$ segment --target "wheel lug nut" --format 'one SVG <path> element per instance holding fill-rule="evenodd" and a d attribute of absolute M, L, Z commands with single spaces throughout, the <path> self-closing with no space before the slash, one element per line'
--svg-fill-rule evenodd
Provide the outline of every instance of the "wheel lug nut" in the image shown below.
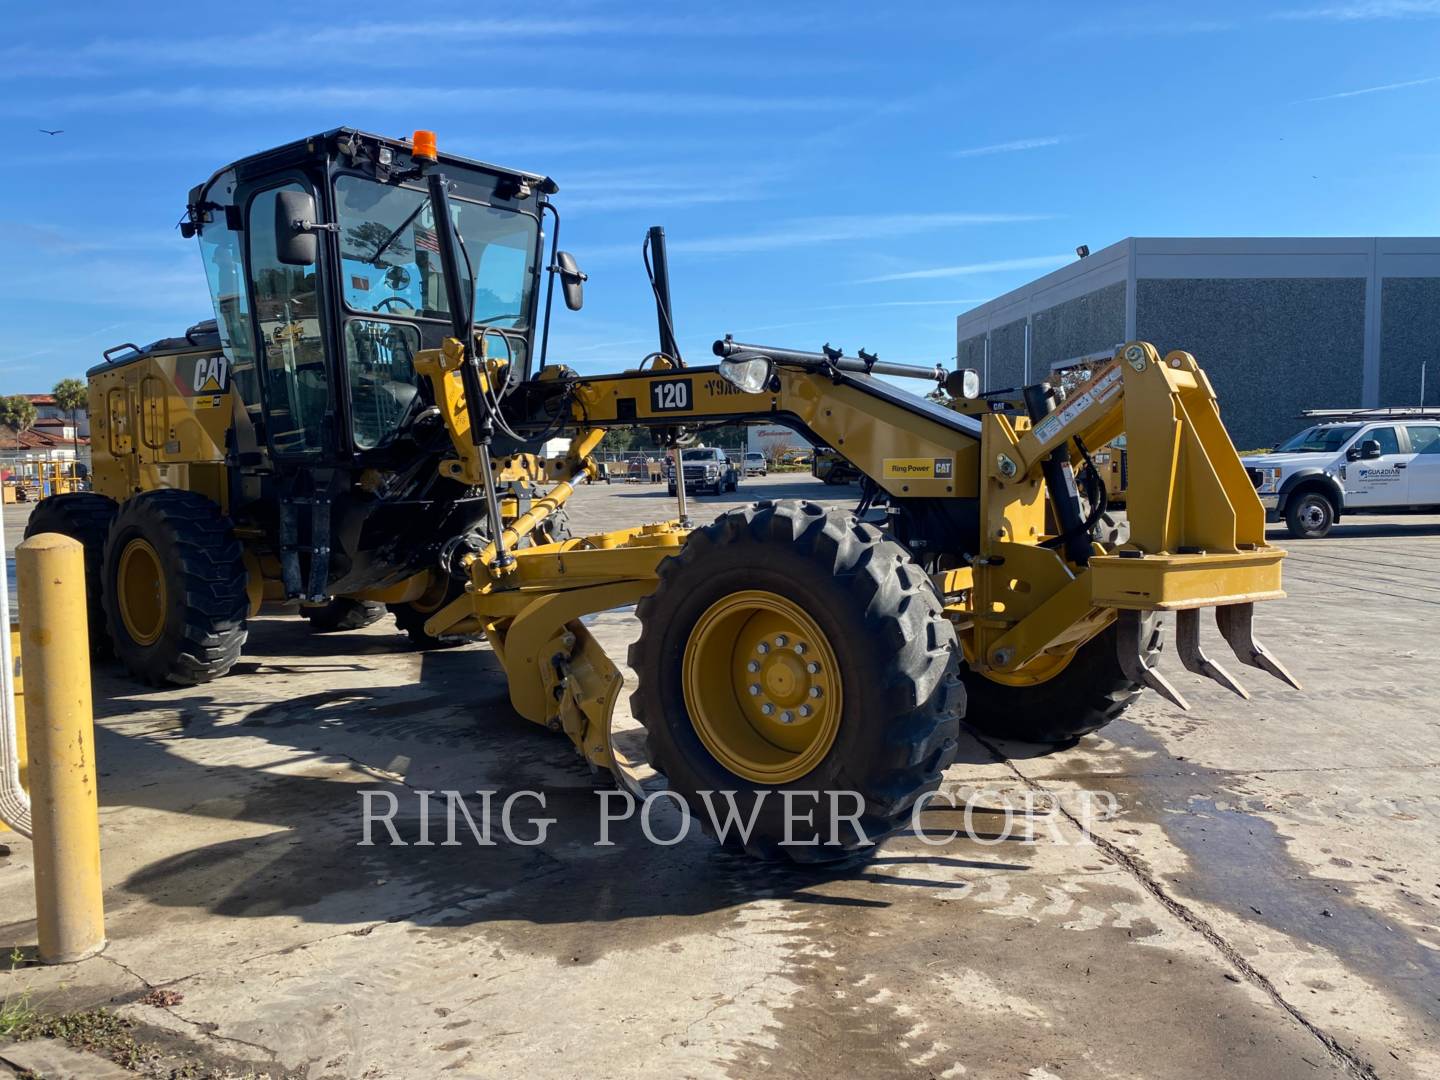
<path fill-rule="evenodd" d="M 794 715 L 788 710 L 782 712 L 779 719 L 783 724 L 791 724 L 794 720 Z"/>
<path fill-rule="evenodd" d="M 784 648 L 788 642 L 787 636 L 783 635 L 777 635 L 774 640 L 774 645 L 778 648 Z"/>
<path fill-rule="evenodd" d="M 769 643 L 761 641 L 756 648 L 757 654 L 764 655 L 770 651 Z"/>
<path fill-rule="evenodd" d="M 761 714 L 768 716 L 773 714 L 775 710 L 774 704 L 767 702 L 761 706 Z"/>
<path fill-rule="evenodd" d="M 808 717 L 813 713 L 811 707 L 807 704 L 802 704 L 798 711 L 801 718 Z"/>
<path fill-rule="evenodd" d="M 760 663 L 755 660 L 751 660 L 746 664 L 747 671 L 752 673 L 760 671 Z"/>
<path fill-rule="evenodd" d="M 809 696 L 812 698 L 819 698 L 822 693 L 821 688 L 817 686 L 812 686 L 809 690 Z"/>
<path fill-rule="evenodd" d="M 806 670 L 808 673 L 813 675 L 819 673 L 820 669 L 820 665 L 816 662 L 812 661 L 806 664 Z"/>
<path fill-rule="evenodd" d="M 748 691 L 751 696 L 757 696 L 760 694 L 761 688 L 758 684 L 750 684 Z"/>
<path fill-rule="evenodd" d="M 798 642 L 793 647 L 793 651 L 798 655 L 804 655 L 807 650 L 806 644 L 803 642 Z"/>

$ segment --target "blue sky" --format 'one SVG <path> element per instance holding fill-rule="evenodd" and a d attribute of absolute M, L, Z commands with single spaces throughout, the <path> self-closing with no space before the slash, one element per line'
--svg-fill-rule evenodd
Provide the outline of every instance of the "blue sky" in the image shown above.
<path fill-rule="evenodd" d="M 524 6 L 252 3 L 214 8 L 171 3 L 8 5 L 0 32 L 0 123 L 7 134 L 0 197 L 0 393 L 47 391 L 59 377 L 81 374 L 109 344 L 168 336 L 210 313 L 196 247 L 175 231 L 189 189 L 224 162 L 342 124 L 396 135 L 433 127 L 443 148 L 555 177 L 565 242 L 591 276 L 583 313 L 559 312 L 550 355 L 587 372 L 631 365 L 654 346 L 657 331 L 638 253 L 646 226 L 663 223 L 671 242 L 677 329 L 688 358 L 701 362 L 718 334 L 791 347 L 865 347 L 890 360 L 930 362 L 952 356 L 957 313 L 1065 262 L 1080 242 L 1096 249 L 1129 235 L 1432 235 L 1440 231 L 1440 0 L 1312 0 L 1239 4 L 973 3 L 892 5 L 835 3 L 558 3 Z"/>

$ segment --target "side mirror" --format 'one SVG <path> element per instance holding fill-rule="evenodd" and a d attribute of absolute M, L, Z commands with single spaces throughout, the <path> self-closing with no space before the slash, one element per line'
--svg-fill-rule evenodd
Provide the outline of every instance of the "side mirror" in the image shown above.
<path fill-rule="evenodd" d="M 1380 444 L 1377 440 L 1367 439 L 1361 442 L 1359 447 L 1361 459 L 1366 460 L 1378 459 L 1382 456 L 1382 452 Z"/>
<path fill-rule="evenodd" d="M 275 239 L 277 256 L 280 263 L 292 266 L 311 266 L 317 262 L 317 239 L 314 231 L 316 212 L 314 197 L 307 192 L 286 189 L 276 192 L 275 215 Z"/>
<path fill-rule="evenodd" d="M 589 277 L 579 269 L 575 259 L 570 253 L 562 251 L 556 254 L 556 270 L 560 276 L 565 304 L 570 311 L 579 311 L 583 305 L 583 284 Z"/>

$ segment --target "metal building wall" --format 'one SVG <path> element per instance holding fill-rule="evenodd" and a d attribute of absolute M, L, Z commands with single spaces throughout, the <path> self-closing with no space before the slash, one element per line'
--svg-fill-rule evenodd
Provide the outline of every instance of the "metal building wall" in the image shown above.
<path fill-rule="evenodd" d="M 1233 439 L 1244 448 L 1268 445 L 1296 430 L 1300 409 L 1419 403 L 1421 365 L 1428 363 L 1427 403 L 1440 402 L 1440 238 L 1131 238 L 1066 266 L 958 317 L 957 346 L 961 365 L 980 369 L 989 390 L 1042 378 L 1055 363 L 1105 350 L 1126 339 L 1147 338 L 1161 349 L 1184 348 L 1196 355 L 1215 383 Z"/>

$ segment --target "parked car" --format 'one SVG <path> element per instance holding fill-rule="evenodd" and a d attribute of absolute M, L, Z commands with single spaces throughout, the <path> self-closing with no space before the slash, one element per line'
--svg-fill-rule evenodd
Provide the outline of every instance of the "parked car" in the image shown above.
<path fill-rule="evenodd" d="M 1290 536 L 1307 539 L 1324 537 L 1346 512 L 1387 513 L 1431 512 L 1440 507 L 1440 409 L 1400 408 L 1347 411 L 1312 411 L 1303 415 L 1319 420 L 1268 453 L 1241 458 L 1271 521 L 1285 520 Z"/>
<path fill-rule="evenodd" d="M 750 451 L 743 455 L 743 470 L 746 477 L 753 475 L 768 476 L 768 461 L 762 452 Z"/>
<path fill-rule="evenodd" d="M 860 479 L 861 473 L 852 463 L 837 451 L 828 447 L 818 447 L 814 452 L 811 468 L 812 475 L 826 483 L 832 485 L 855 483 Z"/>
<path fill-rule="evenodd" d="M 737 490 L 740 479 L 739 471 L 722 449 L 714 447 L 691 447 L 682 450 L 682 465 L 687 493 L 693 490 L 697 493 L 707 490 L 715 494 Z M 676 494 L 676 483 L 672 466 L 667 475 L 669 494 Z"/>

